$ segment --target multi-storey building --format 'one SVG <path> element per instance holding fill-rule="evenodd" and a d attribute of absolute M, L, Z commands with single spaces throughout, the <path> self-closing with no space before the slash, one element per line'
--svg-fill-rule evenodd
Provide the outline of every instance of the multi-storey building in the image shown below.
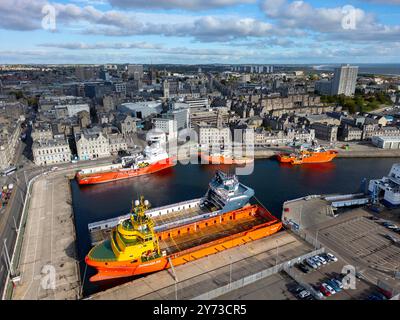
<path fill-rule="evenodd" d="M 215 127 L 219 127 L 225 124 L 229 121 L 229 114 L 226 109 L 208 110 L 210 109 L 197 108 L 199 109 L 192 109 L 189 116 L 190 128 L 194 128 L 201 123 L 205 123 Z"/>
<path fill-rule="evenodd" d="M 332 81 L 331 95 L 338 95 L 343 94 L 347 96 L 354 96 L 357 79 L 358 71 L 358 67 L 356 66 L 345 65 L 334 69 L 334 77 Z"/>
<path fill-rule="evenodd" d="M 16 121 L 16 122 L 4 124 L 0 124 L 0 169 L 3 170 L 7 168 L 11 165 L 18 146 L 20 140 L 21 130 L 21 125 L 20 121 Z"/>
<path fill-rule="evenodd" d="M 53 131 L 51 126 L 50 123 L 36 123 L 32 129 L 31 136 L 33 141 L 45 140 L 49 140 L 53 139 Z"/>
<path fill-rule="evenodd" d="M 227 146 L 231 145 L 232 140 L 231 135 L 231 130 L 227 127 L 220 127 L 220 128 L 213 126 L 204 124 L 196 125 L 196 131 L 198 135 L 199 143 L 201 147 L 212 147 Z"/>
<path fill-rule="evenodd" d="M 154 129 L 164 132 L 166 134 L 167 140 L 172 140 L 177 138 L 177 124 L 175 120 L 174 119 L 166 118 L 154 118 L 153 121 L 153 125 Z"/>
<path fill-rule="evenodd" d="M 119 151 L 127 151 L 128 148 L 126 140 L 120 135 L 118 134 L 113 134 L 109 136 L 110 148 L 110 153 L 114 155 L 118 154 Z"/>
<path fill-rule="evenodd" d="M 41 139 L 34 142 L 32 148 L 33 155 L 34 159 L 34 163 L 41 166 L 50 165 L 69 162 L 72 156 L 69 144 L 66 139 Z"/>
<path fill-rule="evenodd" d="M 338 131 L 338 126 L 325 123 L 320 123 L 316 122 L 311 124 L 310 128 L 315 130 L 315 138 L 331 142 L 335 142 L 337 141 Z"/>
<path fill-rule="evenodd" d="M 108 137 L 104 134 L 100 132 L 91 132 L 85 131 L 76 138 L 76 144 L 78 156 L 80 160 L 91 160 L 110 156 L 110 143 Z"/>

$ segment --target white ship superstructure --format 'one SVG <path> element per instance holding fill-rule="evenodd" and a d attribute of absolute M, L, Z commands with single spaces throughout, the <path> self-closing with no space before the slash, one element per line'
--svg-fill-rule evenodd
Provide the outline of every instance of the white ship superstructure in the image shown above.
<path fill-rule="evenodd" d="M 384 204 L 390 207 L 400 206 L 400 163 L 393 165 L 388 176 L 381 178 L 383 179 L 378 179 L 370 180 L 368 190 L 372 196 L 372 197 L 376 199 L 381 198 Z"/>

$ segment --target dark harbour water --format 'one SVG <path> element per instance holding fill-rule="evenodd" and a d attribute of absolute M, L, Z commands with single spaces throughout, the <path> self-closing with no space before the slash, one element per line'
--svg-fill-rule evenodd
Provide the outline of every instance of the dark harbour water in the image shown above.
<path fill-rule="evenodd" d="M 73 205 L 77 235 L 77 244 L 82 278 L 85 273 L 85 267 L 84 258 L 90 249 L 90 239 L 87 228 L 89 223 L 121 215 L 129 212 L 132 200 L 142 195 L 151 202 L 152 207 L 157 207 L 203 196 L 206 191 L 208 183 L 218 168 L 227 171 L 232 171 L 232 166 L 194 165 L 177 165 L 177 166 L 158 173 L 126 180 L 91 186 L 80 187 L 74 179 L 71 183 Z M 388 173 L 393 163 L 398 162 L 396 158 L 380 159 L 337 159 L 331 163 L 296 166 L 282 165 L 272 159 L 256 160 L 253 174 L 246 176 L 239 176 L 239 180 L 254 189 L 257 197 L 275 216 L 281 217 L 282 203 L 287 200 L 311 194 L 338 193 L 349 193 L 359 191 L 362 179 L 380 178 Z M 89 283 L 88 278 L 95 273 L 91 268 L 87 268 L 84 283 L 84 294 L 87 295 L 110 287 L 122 282 L 113 280 L 100 286 Z"/>

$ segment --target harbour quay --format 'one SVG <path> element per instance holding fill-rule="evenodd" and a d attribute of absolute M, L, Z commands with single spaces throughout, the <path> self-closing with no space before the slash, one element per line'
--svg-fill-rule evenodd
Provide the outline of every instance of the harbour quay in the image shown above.
<path fill-rule="evenodd" d="M 12 300 L 72 300 L 79 299 L 81 291 L 79 269 L 76 252 L 76 242 L 69 178 L 65 172 L 55 172 L 42 176 L 34 182 L 27 212 L 27 218 L 18 266 L 19 280 L 14 285 L 12 296 Z"/>

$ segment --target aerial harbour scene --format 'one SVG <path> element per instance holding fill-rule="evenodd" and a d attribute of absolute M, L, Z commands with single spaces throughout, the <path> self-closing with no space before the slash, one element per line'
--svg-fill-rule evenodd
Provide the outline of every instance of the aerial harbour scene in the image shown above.
<path fill-rule="evenodd" d="M 150 316 L 190 317 L 194 315 L 193 300 L 210 315 L 210 304 L 222 307 L 220 315 L 249 315 L 256 310 L 250 301 L 305 301 L 324 305 L 324 301 L 392 301 L 400 299 L 400 23 L 400 4 L 396 1 L 274 1 L 268 0 L 188 1 L 57 0 L 51 3 L 44 0 L 0 0 L 0 33 L 6 40 L 0 48 L 0 284 L 2 302 L 63 300 L 84 303 L 126 300 L 132 303 L 150 302 Z"/>

